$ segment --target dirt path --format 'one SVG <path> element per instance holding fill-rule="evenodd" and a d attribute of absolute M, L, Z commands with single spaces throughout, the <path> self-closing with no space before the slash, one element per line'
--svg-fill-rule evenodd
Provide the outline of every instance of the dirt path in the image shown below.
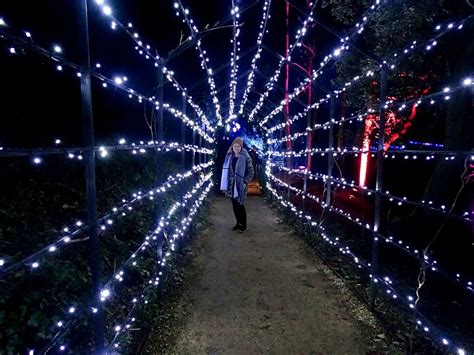
<path fill-rule="evenodd" d="M 180 326 L 173 330 L 175 340 L 166 353 L 189 354 L 363 354 L 377 350 L 374 342 L 386 338 L 374 325 L 367 312 L 350 295 L 339 280 L 330 273 L 296 236 L 292 236 L 288 228 L 279 223 L 275 214 L 259 197 L 249 197 L 247 204 L 249 230 L 243 234 L 230 231 L 234 221 L 230 200 L 219 197 L 213 203 L 210 219 L 212 224 L 193 243 L 194 258 L 192 262 L 193 281 L 186 286 L 185 293 L 175 308 L 179 308 L 185 312 Z M 147 348 L 146 353 L 153 353 L 153 332 Z"/>

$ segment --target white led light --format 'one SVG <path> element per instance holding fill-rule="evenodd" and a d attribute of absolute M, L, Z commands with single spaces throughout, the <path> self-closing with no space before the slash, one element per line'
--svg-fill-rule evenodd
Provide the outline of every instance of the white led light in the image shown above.
<path fill-rule="evenodd" d="M 111 293 L 109 289 L 103 289 L 105 290 L 101 290 L 100 293 L 101 301 L 103 301 L 109 297 L 110 297 Z"/>
<path fill-rule="evenodd" d="M 104 6 L 102 9 L 104 14 L 108 16 L 110 16 L 112 14 L 112 10 L 110 6 Z"/>

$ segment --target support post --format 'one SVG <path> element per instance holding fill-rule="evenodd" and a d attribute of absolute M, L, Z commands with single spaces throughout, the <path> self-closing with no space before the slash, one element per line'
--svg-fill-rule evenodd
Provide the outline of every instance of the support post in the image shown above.
<path fill-rule="evenodd" d="M 307 119 L 307 126 L 306 133 L 307 131 L 306 142 L 306 154 L 305 152 L 306 161 L 304 175 L 303 195 L 302 198 L 302 210 L 305 215 L 306 212 L 307 187 L 308 183 L 308 176 L 311 172 L 310 169 L 311 163 L 310 165 L 311 155 L 309 151 L 310 150 L 312 145 L 311 142 L 311 119 L 312 109 L 308 110 Z"/>
<path fill-rule="evenodd" d="M 199 164 L 202 164 L 203 159 L 202 161 L 203 154 L 200 151 L 198 154 L 198 160 Z M 198 145 L 201 150 L 203 147 L 202 141 L 202 137 L 203 136 L 199 135 L 199 139 L 198 140 L 199 144 Z"/>
<path fill-rule="evenodd" d="M 196 132 L 194 129 L 192 132 L 192 143 L 193 149 L 195 149 L 194 148 L 196 144 Z M 193 150 L 192 151 L 192 154 L 191 167 L 194 167 L 195 165 L 196 152 Z"/>
<path fill-rule="evenodd" d="M 92 104 L 90 65 L 89 33 L 87 0 L 78 1 L 79 6 L 80 36 L 79 42 L 81 57 L 81 64 L 87 69 L 81 72 L 81 77 L 80 81 L 81 89 L 81 102 L 83 125 L 84 146 L 86 149 L 84 153 L 87 202 L 88 224 L 91 282 L 92 307 L 97 310 L 95 313 L 90 313 L 94 327 L 95 353 L 100 354 L 104 352 L 104 325 L 102 305 L 100 301 L 100 278 L 101 274 L 100 247 L 98 231 L 97 214 L 96 171 L 95 161 L 93 113 Z"/>
<path fill-rule="evenodd" d="M 377 276 L 378 272 L 378 232 L 380 228 L 381 212 L 381 201 L 382 193 L 383 173 L 384 134 L 386 121 L 385 108 L 387 92 L 388 68 L 384 62 L 381 69 L 380 99 L 379 118 L 379 125 L 377 151 L 376 170 L 375 206 L 374 217 L 373 236 L 372 249 L 371 272 L 370 303 L 370 307 L 374 309 L 377 292 L 374 280 Z"/>
<path fill-rule="evenodd" d="M 326 208 L 329 208 L 331 204 L 332 182 L 332 171 L 334 163 L 333 150 L 333 145 L 334 125 L 333 123 L 335 119 L 335 97 L 333 93 L 330 96 L 330 124 L 328 142 L 328 152 L 327 150 L 328 158 L 328 169 L 326 189 L 326 198 L 325 200 Z"/>
<path fill-rule="evenodd" d="M 183 170 L 184 172 L 185 166 L 185 151 L 184 147 L 185 143 L 185 132 L 186 126 L 183 120 L 181 123 L 181 144 L 183 147 L 182 151 L 181 152 L 181 167 Z M 185 116 L 186 114 L 186 96 L 182 96 L 182 111 Z"/>
<path fill-rule="evenodd" d="M 158 143 L 160 146 L 163 141 L 163 124 L 164 120 L 163 115 L 163 67 L 160 65 L 158 69 L 158 86 L 157 99 L 159 103 L 158 118 L 154 122 Z M 155 186 L 159 186 L 164 180 L 164 164 L 163 149 L 155 148 L 156 170 L 156 177 Z M 163 233 L 157 237 L 157 256 L 158 260 L 162 260 L 163 255 L 164 238 Z M 162 211 L 163 211 L 161 205 L 162 196 L 158 195 L 156 199 L 156 225 L 158 226 L 159 221 Z M 160 293 L 162 290 L 163 282 L 160 282 Z"/>

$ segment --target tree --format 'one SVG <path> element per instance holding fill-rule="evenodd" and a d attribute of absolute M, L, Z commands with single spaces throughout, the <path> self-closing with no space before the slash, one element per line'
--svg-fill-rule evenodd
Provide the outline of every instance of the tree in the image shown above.
<path fill-rule="evenodd" d="M 334 86 L 339 87 L 354 77 L 378 68 L 371 56 L 383 60 L 391 60 L 394 53 L 400 53 L 415 41 L 419 44 L 435 35 L 434 27 L 437 23 L 467 18 L 474 10 L 470 2 L 437 0 L 419 1 L 414 0 L 404 1 L 383 1 L 378 10 L 371 15 L 365 29 L 352 43 L 358 49 L 343 53 L 336 66 L 337 77 L 334 81 Z M 389 99 L 404 100 L 436 92 L 448 83 L 460 84 L 464 75 L 472 73 L 473 67 L 474 44 L 470 37 L 473 27 L 471 20 L 464 24 L 464 31 L 450 34 L 439 40 L 437 48 L 428 53 L 424 49 L 419 49 L 397 63 L 389 78 Z M 473 127 L 472 93 L 465 92 L 461 95 L 454 95 L 445 108 L 429 111 L 434 129 L 417 135 L 427 140 L 442 139 L 446 150 L 468 150 L 473 148 Z M 461 163 L 447 165 L 441 158 L 425 191 L 425 197 L 435 200 L 452 201 L 459 184 Z M 347 105 L 362 112 L 378 106 L 379 86 L 377 75 L 364 80 L 360 80 L 358 85 L 346 91 L 344 95 Z M 361 15 L 372 3 L 365 0 L 350 1 L 342 0 L 323 0 L 322 7 L 327 8 L 337 23 L 352 27 Z M 399 115 L 400 121 L 387 133 L 386 147 L 409 131 L 414 118 L 412 110 L 407 110 L 406 114 Z M 440 137 L 436 137 L 436 131 L 443 132 Z M 446 184 L 447 180 L 454 184 Z"/>

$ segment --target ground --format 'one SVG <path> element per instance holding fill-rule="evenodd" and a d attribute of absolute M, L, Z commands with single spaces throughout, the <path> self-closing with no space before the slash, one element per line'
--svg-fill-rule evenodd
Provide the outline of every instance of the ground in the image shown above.
<path fill-rule="evenodd" d="M 246 203 L 249 229 L 244 233 L 233 232 L 229 229 L 235 224 L 230 201 L 222 196 L 214 199 L 210 211 L 210 226 L 200 233 L 192 243 L 192 256 L 182 289 L 174 300 L 165 303 L 174 316 L 164 318 L 156 324 L 150 333 L 142 351 L 148 354 L 161 353 L 190 354 L 357 354 L 399 352 L 388 345 L 390 337 L 379 326 L 368 310 L 354 298 L 344 285 L 290 229 L 279 221 L 275 212 L 271 210 L 262 198 L 250 196 Z"/>

